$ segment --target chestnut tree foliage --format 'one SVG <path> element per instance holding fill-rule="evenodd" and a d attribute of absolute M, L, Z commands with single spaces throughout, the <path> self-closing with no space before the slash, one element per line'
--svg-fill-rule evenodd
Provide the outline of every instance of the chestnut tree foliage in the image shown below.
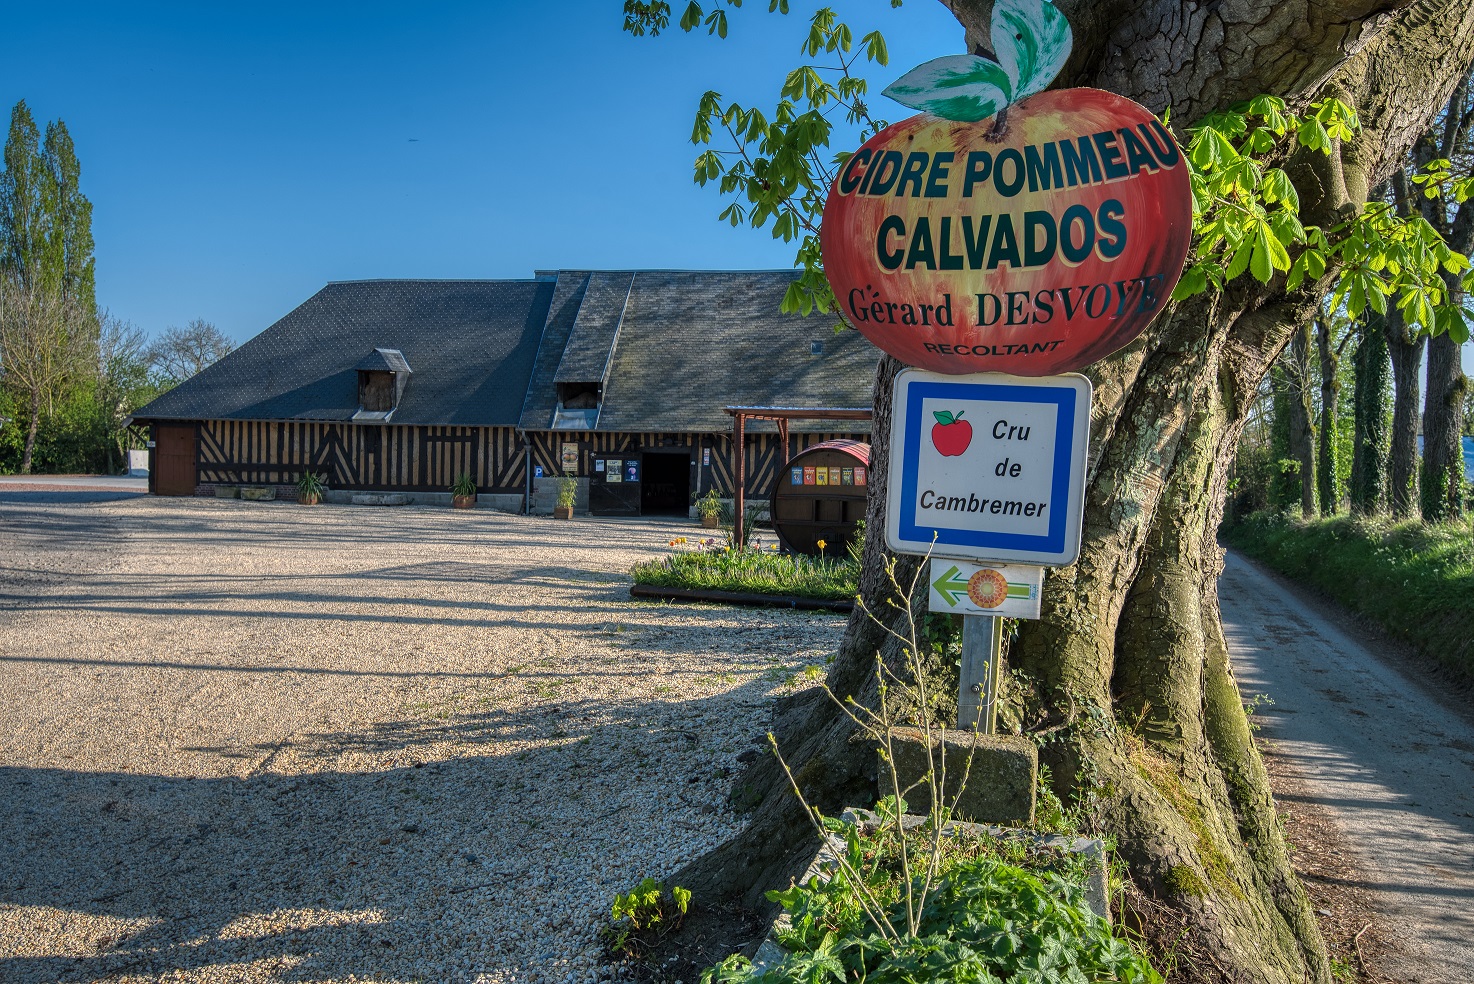
<path fill-rule="evenodd" d="M 1076 41 L 1057 86 L 1091 86 L 1125 94 L 1170 121 L 1193 166 L 1196 241 L 1173 304 L 1131 346 L 1085 370 L 1095 387 L 1081 559 L 1050 574 L 1040 621 L 1024 623 L 1007 659 L 1017 678 L 1009 717 L 1038 739 L 1058 792 L 1095 831 L 1114 836 L 1129 870 L 1126 918 L 1175 955 L 1186 980 L 1328 983 L 1330 971 L 1314 917 L 1293 871 L 1228 656 L 1215 590 L 1223 558 L 1215 539 L 1237 442 L 1267 369 L 1328 298 L 1354 316 L 1387 314 L 1458 339 L 1469 332 L 1450 295 L 1466 284 L 1468 263 L 1418 211 L 1390 208 L 1374 195 L 1448 100 L 1474 53 L 1474 6 L 1460 0 L 1246 0 L 1231 7 L 1174 0 L 1058 0 Z M 853 26 L 825 8 L 801 26 L 801 62 L 782 80 L 772 109 L 738 106 L 708 92 L 697 102 L 695 178 L 726 196 L 721 218 L 793 242 L 801 276 L 784 301 L 786 310 L 834 312 L 817 238 L 829 185 L 846 152 L 885 126 L 867 80 L 888 62 L 882 24 Z M 809 829 L 777 766 L 764 760 L 743 778 L 754 808 L 746 830 L 675 876 L 703 902 L 722 895 L 759 905 L 763 890 L 784 884 L 805 859 Z M 780 704 L 774 727 L 784 756 L 811 802 L 829 813 L 874 796 L 874 754 L 824 696 L 807 693 Z M 788 0 L 768 0 L 769 21 L 736 0 L 629 1 L 623 7 L 630 32 L 783 30 Z M 874 702 L 873 659 L 902 663 L 886 633 L 856 614 L 828 678 L 834 693 Z M 891 383 L 900 364 L 887 356 L 877 367 L 869 529 L 883 530 Z M 941 0 L 958 21 L 961 35 L 937 39 L 937 54 L 987 51 L 992 0 Z M 869 536 L 860 589 L 870 611 L 890 610 L 884 543 Z M 1459 197 L 1470 189 L 1432 170 L 1421 186 Z M 894 557 L 898 579 L 906 584 L 917 560 Z"/>

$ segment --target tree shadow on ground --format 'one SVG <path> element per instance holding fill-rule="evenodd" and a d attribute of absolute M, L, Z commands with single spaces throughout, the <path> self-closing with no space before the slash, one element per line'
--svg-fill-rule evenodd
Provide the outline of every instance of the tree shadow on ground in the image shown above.
<path fill-rule="evenodd" d="M 725 804 L 730 764 L 758 735 L 720 731 L 735 702 L 765 704 L 770 684 L 759 677 L 728 692 L 685 701 L 561 701 L 381 723 L 365 732 L 318 734 L 294 743 L 307 764 L 305 774 L 202 779 L 38 768 L 0 767 L 0 925 L 12 942 L 0 951 L 0 978 L 10 983 L 92 981 L 123 973 L 153 977 L 177 970 L 220 973 L 230 966 L 256 962 L 282 982 L 348 978 L 458 980 L 475 971 L 553 971 L 559 953 L 591 946 L 593 920 L 615 894 L 646 874 L 661 875 L 731 831 Z M 378 761 L 378 770 L 350 773 L 329 767 L 346 754 Z M 65 925 L 73 948 L 61 954 L 43 942 Z M 447 740 L 476 751 L 437 761 Z M 38 952 L 20 953 L 20 937 L 41 941 Z M 523 945 L 512 933 L 541 937 L 539 946 Z"/>

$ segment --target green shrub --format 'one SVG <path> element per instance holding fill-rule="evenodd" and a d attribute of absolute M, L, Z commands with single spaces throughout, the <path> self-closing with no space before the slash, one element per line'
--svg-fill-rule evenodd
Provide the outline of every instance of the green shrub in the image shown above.
<path fill-rule="evenodd" d="M 642 953 L 661 937 L 679 928 L 689 910 L 692 894 L 688 889 L 676 885 L 666 894 L 663 883 L 647 876 L 629 892 L 617 894 L 611 908 L 611 920 L 602 933 L 611 950 L 619 954 L 636 956 Z"/>
<path fill-rule="evenodd" d="M 1161 978 L 1142 954 L 1089 909 L 1084 897 L 1085 867 L 1050 853 L 1030 856 L 1020 844 L 957 841 L 948 848 L 937 871 L 941 878 L 926 897 L 915 933 L 885 934 L 867 913 L 852 879 L 841 868 L 826 883 L 815 878 L 784 891 L 767 893 L 788 914 L 791 924 L 776 935 L 788 954 L 778 965 L 758 974 L 747 959 L 736 954 L 703 974 L 703 984 L 793 984 L 822 981 L 906 984 L 922 981 L 993 984 L 1009 981 L 1052 982 L 1161 982 Z M 885 920 L 897 928 L 906 925 L 904 885 L 888 833 L 863 834 L 834 827 L 845 834 L 849 870 L 862 873 L 870 896 L 886 905 Z"/>
<path fill-rule="evenodd" d="M 477 486 L 473 477 L 468 473 L 463 472 L 458 474 L 449 488 L 450 493 L 454 496 L 465 497 L 473 497 L 477 495 Z"/>
<path fill-rule="evenodd" d="M 1434 524 L 1378 518 L 1336 517 L 1306 521 L 1287 514 L 1261 512 L 1222 529 L 1223 538 L 1233 547 L 1296 580 L 1316 587 L 1347 607 L 1375 620 L 1391 633 L 1409 640 L 1459 682 L 1474 685 L 1474 554 L 1474 529 L 1467 520 Z"/>
<path fill-rule="evenodd" d="M 713 539 L 696 543 L 697 549 L 684 551 L 665 559 L 637 564 L 631 569 L 635 582 L 655 586 L 787 595 L 828 600 L 852 600 L 857 591 L 859 565 L 848 560 L 812 558 L 802 555 L 752 549 L 731 551 Z M 683 537 L 671 542 L 671 546 L 681 547 L 689 545 Z"/>

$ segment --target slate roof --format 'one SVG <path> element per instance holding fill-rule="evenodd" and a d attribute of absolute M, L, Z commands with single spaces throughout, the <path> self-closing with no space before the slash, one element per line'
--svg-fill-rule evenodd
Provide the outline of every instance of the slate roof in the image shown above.
<path fill-rule="evenodd" d="M 399 373 L 411 373 L 412 371 L 407 361 L 399 350 L 395 349 L 376 348 L 356 365 L 355 369 L 359 371 L 389 371 Z"/>
<path fill-rule="evenodd" d="M 187 419 L 350 420 L 358 409 L 357 365 L 376 349 L 397 349 L 414 372 L 392 420 L 398 425 L 517 426 L 555 286 L 552 281 L 473 281 L 379 280 L 331 283 L 255 338 L 133 414 L 136 420 Z"/>
<path fill-rule="evenodd" d="M 733 422 L 722 410 L 726 405 L 844 407 L 869 406 L 878 351 L 853 330 L 835 334 L 833 317 L 784 315 L 778 307 L 796 271 L 645 271 L 598 274 L 563 271 L 520 423 L 524 430 L 550 430 L 556 402 L 556 381 L 590 381 L 602 378 L 566 374 L 560 364 L 572 354 L 582 365 L 587 351 L 599 351 L 611 336 L 613 349 L 596 430 L 603 432 L 729 432 Z M 792 421 L 793 432 L 869 432 L 868 421 Z M 613 331 L 609 326 L 611 299 L 623 277 L 629 282 L 620 323 Z M 597 318 L 567 310 L 592 297 L 600 287 Z M 587 322 L 597 337 L 588 345 L 578 336 Z M 754 429 L 771 429 L 772 425 L 754 422 Z"/>
<path fill-rule="evenodd" d="M 779 305 L 796 272 L 558 271 L 527 281 L 384 280 L 331 283 L 254 339 L 133 414 L 136 421 L 230 419 L 350 421 L 358 410 L 357 368 L 373 367 L 413 373 L 391 418 L 395 425 L 517 426 L 525 430 L 550 430 L 557 407 L 557 382 L 604 382 L 596 428 L 600 432 L 730 433 L 727 406 L 869 407 L 873 374 L 880 353 L 853 330 L 835 334 L 833 317 L 781 315 Z M 868 433 L 868 421 L 794 421 L 793 432 Z M 773 424 L 753 421 L 750 430 L 772 429 Z"/>

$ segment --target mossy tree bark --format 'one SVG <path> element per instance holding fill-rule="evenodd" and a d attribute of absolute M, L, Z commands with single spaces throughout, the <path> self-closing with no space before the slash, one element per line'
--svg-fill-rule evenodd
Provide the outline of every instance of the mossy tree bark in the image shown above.
<path fill-rule="evenodd" d="M 1368 311 L 1362 325 L 1361 336 L 1354 353 L 1354 420 L 1353 457 L 1349 493 L 1351 511 L 1357 515 L 1375 515 L 1386 508 L 1387 465 L 1390 437 L 1386 398 L 1389 381 L 1389 358 L 1385 338 L 1385 319 Z"/>
<path fill-rule="evenodd" d="M 1464 514 L 1464 461 L 1462 452 L 1463 406 L 1468 383 L 1461 368 L 1460 343 L 1447 334 L 1429 339 L 1427 386 L 1422 425 L 1424 444 L 1420 477 L 1422 514 L 1429 521 L 1459 518 Z M 1474 136 L 1470 136 L 1474 115 L 1470 108 L 1470 80 L 1467 76 L 1457 87 L 1438 122 L 1418 140 L 1411 158 L 1418 167 L 1436 159 L 1452 159 L 1466 166 L 1474 149 Z M 1419 201 L 1423 215 L 1454 249 L 1467 253 L 1474 245 L 1474 210 L 1467 203 L 1455 204 L 1424 198 Z M 1455 302 L 1464 300 L 1458 275 L 1444 272 L 1445 284 Z"/>
<path fill-rule="evenodd" d="M 1316 319 L 1315 329 L 1319 364 L 1320 394 L 1317 457 L 1318 497 L 1321 515 L 1330 516 L 1337 514 L 1340 508 L 1341 492 L 1337 474 L 1341 461 L 1337 436 L 1337 430 L 1341 385 L 1339 375 L 1342 347 L 1346 339 L 1339 346 L 1333 337 L 1332 322 L 1329 317 L 1321 316 Z"/>
<path fill-rule="evenodd" d="M 1278 278 L 1268 286 L 1236 282 L 1225 292 L 1179 304 L 1123 352 L 1087 370 L 1095 385 L 1082 557 L 1074 566 L 1050 572 L 1042 619 L 1024 625 L 1009 661 L 1034 682 L 1020 713 L 1032 730 L 1054 729 L 1043 755 L 1064 798 L 1088 805 L 1097 829 L 1116 835 L 1141 905 L 1153 907 L 1156 930 L 1173 920 L 1183 980 L 1328 983 L 1329 969 L 1313 915 L 1289 864 L 1263 765 L 1251 741 L 1219 618 L 1215 586 L 1223 558 L 1215 540 L 1235 448 L 1257 386 L 1294 331 L 1313 317 L 1323 283 L 1289 295 Z M 1328 159 L 1304 153 L 1289 161 L 1307 220 L 1329 226 L 1365 202 L 1444 102 L 1474 49 L 1474 11 L 1461 0 L 1427 0 L 1390 7 L 1369 1 L 1250 0 L 1233 8 L 1195 3 L 1058 0 L 1075 29 L 1076 49 L 1063 83 L 1113 88 L 1183 122 L 1263 91 L 1277 92 L 1296 104 L 1335 93 L 1359 108 L 1363 135 Z M 780 768 L 765 759 L 744 778 L 756 806 L 745 832 L 673 876 L 700 898 L 736 897 L 761 906 L 763 890 L 787 884 L 812 850 L 812 834 Z M 774 727 L 782 753 L 811 802 L 827 812 L 874 801 L 875 753 L 821 693 L 792 698 L 779 707 Z M 872 610 L 888 610 L 882 538 L 893 359 L 877 369 L 874 473 L 861 592 Z M 873 659 L 900 660 L 882 632 L 858 612 L 851 621 L 828 682 L 835 693 L 873 702 Z M 987 45 L 989 3 L 944 0 L 965 28 L 966 46 Z M 900 559 L 903 582 L 917 562 Z"/>
<path fill-rule="evenodd" d="M 1311 327 L 1308 323 L 1296 327 L 1292 334 L 1287 359 L 1282 359 L 1289 387 L 1288 420 L 1290 453 L 1299 466 L 1299 490 L 1302 515 L 1310 519 L 1317 514 L 1317 490 L 1316 432 L 1313 423 L 1314 415 L 1311 394 L 1310 339 Z"/>

